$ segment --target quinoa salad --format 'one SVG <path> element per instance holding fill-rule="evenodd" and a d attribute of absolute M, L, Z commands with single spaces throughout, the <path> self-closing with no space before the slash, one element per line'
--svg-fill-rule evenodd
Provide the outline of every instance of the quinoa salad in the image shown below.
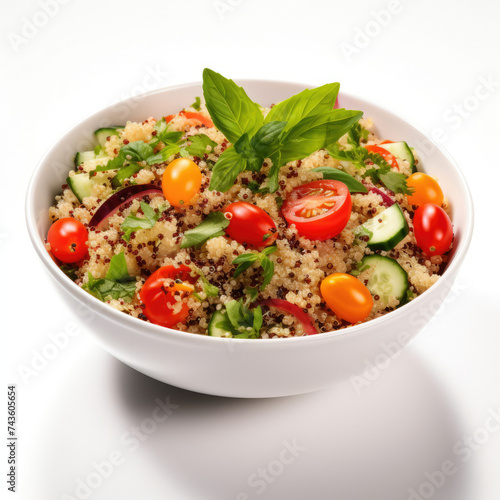
<path fill-rule="evenodd" d="M 383 316 L 414 299 L 436 283 L 447 264 L 454 238 L 449 205 L 433 173 L 421 173 L 417 152 L 400 137 L 379 138 L 374 123 L 360 111 L 339 109 L 337 82 L 305 91 L 266 108 L 252 101 L 240 86 L 208 68 L 203 72 L 203 96 L 193 96 L 194 103 L 178 103 L 179 112 L 165 117 L 161 108 L 156 116 L 95 130 L 95 149 L 77 153 L 66 181 L 49 210 L 51 224 L 46 241 L 46 249 L 67 277 L 98 299 L 130 316 L 175 330 L 227 338 L 281 338 L 317 334 L 338 330 Z"/>

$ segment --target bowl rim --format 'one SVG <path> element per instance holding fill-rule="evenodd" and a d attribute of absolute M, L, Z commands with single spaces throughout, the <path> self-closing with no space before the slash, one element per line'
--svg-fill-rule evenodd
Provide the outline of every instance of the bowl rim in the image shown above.
<path fill-rule="evenodd" d="M 141 101 L 154 95 L 202 85 L 200 80 L 176 85 L 163 87 L 118 101 L 91 113 L 68 127 L 47 149 L 38 162 L 31 175 L 26 192 L 25 207 L 25 219 L 30 239 L 40 259 L 55 281 L 69 293 L 73 293 L 76 299 L 102 316 L 108 316 L 115 322 L 129 329 L 133 329 L 137 334 L 163 341 L 167 340 L 191 343 L 200 342 L 209 347 L 230 343 L 241 345 L 267 345 L 266 350 L 271 345 L 282 346 L 301 345 L 312 342 L 327 342 L 331 339 L 344 336 L 357 337 L 374 327 L 379 327 L 390 320 L 416 309 L 429 293 L 435 294 L 443 288 L 446 276 L 451 275 L 459 269 L 466 255 L 471 242 L 474 224 L 474 210 L 471 192 L 464 175 L 457 163 L 448 151 L 420 128 L 407 119 L 397 115 L 391 111 L 354 94 L 343 92 L 341 95 L 359 102 L 361 107 L 365 105 L 406 123 L 420 134 L 444 155 L 453 168 L 458 179 L 464 188 L 465 196 L 461 201 L 466 204 L 466 212 L 469 216 L 465 220 L 459 246 L 454 254 L 452 262 L 448 265 L 438 281 L 428 290 L 400 308 L 372 320 L 336 331 L 324 332 L 307 336 L 283 338 L 278 342 L 273 339 L 249 339 L 221 338 L 187 332 L 164 327 L 147 322 L 124 313 L 113 308 L 89 294 L 65 276 L 47 252 L 37 230 L 33 204 L 35 187 L 38 183 L 41 170 L 51 152 L 62 145 L 69 134 L 97 115 L 104 114 L 123 104 L 133 100 L 140 105 Z M 234 80 L 239 86 L 252 85 L 297 85 L 306 88 L 314 88 L 318 86 L 295 81 L 264 79 L 239 78 Z"/>

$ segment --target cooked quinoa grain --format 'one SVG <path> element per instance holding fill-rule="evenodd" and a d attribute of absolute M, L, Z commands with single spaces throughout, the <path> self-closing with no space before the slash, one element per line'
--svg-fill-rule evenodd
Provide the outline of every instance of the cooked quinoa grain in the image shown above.
<path fill-rule="evenodd" d="M 74 267 L 75 282 L 80 286 L 88 285 L 90 277 L 95 280 L 104 279 L 109 271 L 111 258 L 123 252 L 128 272 L 135 280 L 135 294 L 131 300 L 117 299 L 105 300 L 111 307 L 137 318 L 147 321 L 140 293 L 144 284 L 154 271 L 165 266 L 187 266 L 195 273 L 202 273 L 209 284 L 218 289 L 217 296 L 205 294 L 200 278 L 192 285 L 194 293 L 180 290 L 171 311 L 178 314 L 187 303 L 189 313 L 186 319 L 176 324 L 175 329 L 207 336 L 207 328 L 214 312 L 223 310 L 227 303 L 247 297 L 249 287 L 257 290 L 255 300 L 277 299 L 287 301 L 306 313 L 319 333 L 351 327 L 328 307 L 320 292 L 320 286 L 325 277 L 334 273 L 354 273 L 363 284 L 369 282 L 371 269 L 359 271 L 359 264 L 364 257 L 377 254 L 396 260 L 408 275 L 410 299 L 424 292 L 438 280 L 448 260 L 447 254 L 428 257 L 417 247 L 412 220 L 415 207 L 409 206 L 405 195 L 392 193 L 382 185 L 376 185 L 380 192 L 352 193 L 352 210 L 346 225 L 339 235 L 324 241 L 309 239 L 300 235 L 295 225 L 287 222 L 281 211 L 282 201 L 287 199 L 294 188 L 323 178 L 323 174 L 312 170 L 318 167 L 330 167 L 343 170 L 361 181 L 364 170 L 347 161 L 335 159 L 325 150 L 320 150 L 301 160 L 293 161 L 281 168 L 278 179 L 278 190 L 273 193 L 256 193 L 250 188 L 255 183 L 265 188 L 272 163 L 267 159 L 260 172 L 245 171 L 239 175 L 234 185 L 225 193 L 209 190 L 211 170 L 219 157 L 231 144 L 216 127 L 208 127 L 179 113 L 169 122 L 169 131 L 181 133 L 184 140 L 202 133 L 217 144 L 200 156 L 184 155 L 197 165 L 201 174 L 201 185 L 197 194 L 180 207 L 166 206 L 163 196 L 151 194 L 129 201 L 112 214 L 100 229 L 88 225 L 96 211 L 116 190 L 113 180 L 117 170 L 97 171 L 88 196 L 79 201 L 69 186 L 64 188 L 48 211 L 51 221 L 71 217 L 83 223 L 88 230 L 88 255 Z M 262 269 L 255 264 L 235 278 L 235 258 L 258 251 L 251 246 L 224 235 L 211 238 L 199 247 L 180 248 L 184 234 L 198 226 L 213 212 L 224 212 L 227 206 L 236 201 L 243 201 L 255 205 L 269 214 L 276 227 L 275 251 L 267 256 L 275 268 L 268 285 L 261 290 Z M 400 206 L 410 232 L 390 251 L 372 251 L 356 231 L 360 226 L 386 209 L 383 193 Z M 148 143 L 156 137 L 156 118 L 149 117 L 141 123 L 128 122 L 117 134 L 109 135 L 103 147 L 104 156 L 85 161 L 68 174 L 70 178 L 91 172 L 119 155 L 121 148 L 137 141 Z M 265 307 L 260 338 L 283 338 L 304 335 L 304 327 L 296 316 Z M 144 167 L 123 182 L 122 186 L 137 185 L 154 185 L 160 188 L 165 168 L 180 154 L 174 154 L 164 161 Z M 140 202 L 148 204 L 159 216 L 152 227 L 136 230 L 127 239 L 121 226 L 128 216 L 145 218 Z M 401 305 L 394 296 L 385 301 L 378 295 L 373 295 L 373 309 L 365 321 L 380 317 Z M 375 134 L 370 120 L 360 120 L 360 125 L 368 131 L 363 143 L 368 146 L 382 142 Z M 398 171 L 408 176 L 411 172 L 409 162 L 401 159 Z M 208 111 L 202 106 L 201 110 L 187 108 L 187 112 L 196 112 L 209 119 Z M 341 147 L 347 146 L 347 134 L 338 141 Z M 155 145 L 156 154 L 166 146 L 161 142 Z M 449 203 L 445 200 L 442 207 L 449 213 Z"/>

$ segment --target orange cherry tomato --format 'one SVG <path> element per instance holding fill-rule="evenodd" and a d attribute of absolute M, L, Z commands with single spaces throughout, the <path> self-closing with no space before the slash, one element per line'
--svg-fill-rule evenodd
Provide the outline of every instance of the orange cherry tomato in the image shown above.
<path fill-rule="evenodd" d="M 414 189 L 414 191 L 411 195 L 407 195 L 407 200 L 411 205 L 420 206 L 427 203 L 432 203 L 439 206 L 442 206 L 444 198 L 443 192 L 437 181 L 428 175 L 420 172 L 416 172 L 408 177 L 407 182 L 407 186 Z"/>
<path fill-rule="evenodd" d="M 323 297 L 327 304 L 339 318 L 354 324 L 365 319 L 370 313 L 373 307 L 373 298 L 367 287 L 363 283 L 353 276 L 345 273 L 335 273 L 326 277 L 322 282 L 320 288 Z"/>
<path fill-rule="evenodd" d="M 179 207 L 186 205 L 195 195 L 200 189 L 202 181 L 202 175 L 197 165 L 192 161 L 186 158 L 179 158 L 172 161 L 167 167 L 163 175 L 162 182 L 162 190 L 165 197 L 170 204 L 174 206 Z"/>
<path fill-rule="evenodd" d="M 210 118 L 205 116 L 200 113 L 192 112 L 181 111 L 178 115 L 183 115 L 186 119 L 198 121 L 198 122 L 207 127 L 210 128 L 214 127 L 214 125 Z M 176 115 L 169 115 L 164 118 L 167 123 L 171 121 Z"/>
<path fill-rule="evenodd" d="M 191 294 L 194 289 L 193 285 L 196 281 L 198 277 L 191 277 L 191 270 L 188 266 L 182 265 L 177 268 L 171 265 L 160 268 L 151 275 L 144 284 L 140 292 L 140 297 L 144 305 L 143 312 L 150 322 L 156 324 L 166 327 L 174 327 L 177 323 L 185 321 L 189 314 L 189 308 L 186 302 L 186 298 Z M 177 297 L 181 297 L 181 307 L 177 306 Z"/>
<path fill-rule="evenodd" d="M 376 153 L 382 156 L 386 161 L 388 163 L 392 166 L 391 167 L 395 168 L 399 170 L 399 166 L 396 158 L 394 155 L 384 148 L 377 145 L 369 145 L 364 148 L 373 153 Z"/>

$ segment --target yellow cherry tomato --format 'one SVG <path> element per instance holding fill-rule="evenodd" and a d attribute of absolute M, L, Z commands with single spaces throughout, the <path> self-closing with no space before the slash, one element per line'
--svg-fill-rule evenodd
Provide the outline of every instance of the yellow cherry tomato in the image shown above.
<path fill-rule="evenodd" d="M 178 207 L 186 205 L 200 189 L 202 181 L 202 175 L 197 165 L 192 161 L 186 158 L 179 158 L 172 161 L 167 167 L 163 175 L 162 182 L 162 188 L 164 196 L 171 205 Z"/>
<path fill-rule="evenodd" d="M 420 206 L 427 203 L 432 203 L 441 207 L 444 199 L 443 191 L 436 180 L 428 175 L 420 172 L 416 172 L 408 177 L 407 182 L 407 186 L 414 189 L 414 191 L 411 195 L 407 195 L 408 202 L 412 205 Z"/>
<path fill-rule="evenodd" d="M 323 297 L 327 304 L 339 318 L 354 324 L 365 319 L 370 313 L 373 307 L 373 299 L 368 289 L 363 283 L 353 276 L 345 273 L 335 273 L 326 277 L 322 282 L 320 288 Z"/>

